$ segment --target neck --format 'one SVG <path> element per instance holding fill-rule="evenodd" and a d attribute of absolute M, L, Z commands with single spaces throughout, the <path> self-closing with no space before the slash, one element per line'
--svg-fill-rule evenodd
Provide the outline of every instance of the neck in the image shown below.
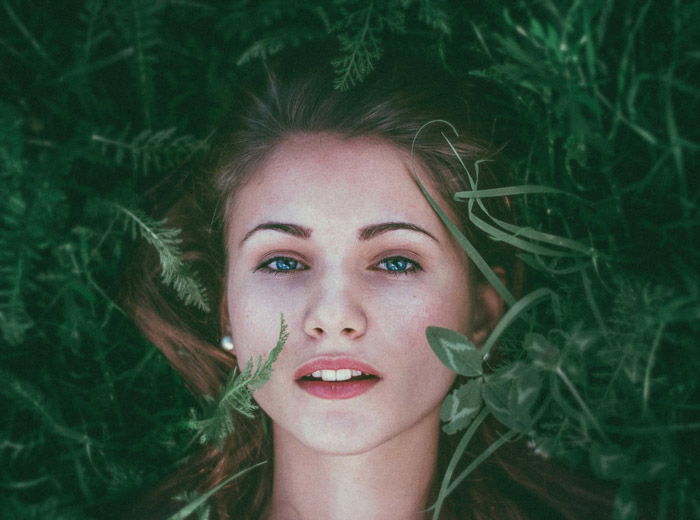
<path fill-rule="evenodd" d="M 374 520 L 422 520 L 430 516 L 425 511 L 436 469 L 439 427 L 439 409 L 406 431 L 374 448 L 360 454 L 338 455 L 319 452 L 300 443 L 297 439 L 275 427 L 274 434 L 274 464 L 273 493 L 266 517 L 270 520 L 314 520 L 319 519 L 348 520 L 360 518 L 370 518 Z"/>

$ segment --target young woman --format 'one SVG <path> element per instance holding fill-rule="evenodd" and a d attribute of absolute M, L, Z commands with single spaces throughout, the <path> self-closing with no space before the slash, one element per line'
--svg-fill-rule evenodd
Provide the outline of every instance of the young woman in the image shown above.
<path fill-rule="evenodd" d="M 182 505 L 172 498 L 183 491 L 207 491 L 233 474 L 264 460 L 269 462 L 224 486 L 209 502 L 213 519 L 424 519 L 455 441 L 440 432 L 440 403 L 455 382 L 455 375 L 430 351 L 424 329 L 432 324 L 456 330 L 480 344 L 501 316 L 502 303 L 494 289 L 484 282 L 419 189 L 420 181 L 511 287 L 520 281 L 512 252 L 475 234 L 451 195 L 470 186 L 461 160 L 474 175 L 476 161 L 496 158 L 478 124 L 491 124 L 473 109 L 483 101 L 452 79 L 415 65 L 401 67 L 390 63 L 359 86 L 345 93 L 333 89 L 332 73 L 314 61 L 307 67 L 297 59 L 292 66 L 267 67 L 262 83 L 237 100 L 237 108 L 217 144 L 212 166 L 162 205 L 171 225 L 182 228 L 186 254 L 220 306 L 219 313 L 202 314 L 185 306 L 157 281 L 158 263 L 154 253 L 142 250 L 124 297 L 138 324 L 167 357 L 196 395 L 216 395 L 232 367 L 269 353 L 279 334 L 279 315 L 284 314 L 290 335 L 268 381 L 253 394 L 262 411 L 254 420 L 236 417 L 236 430 L 221 451 L 211 447 L 192 459 L 144 503 L 139 514 L 147 518 L 166 517 Z M 515 445 L 502 449 L 451 495 L 442 518 L 605 518 L 606 501 L 586 491 L 574 479 Z M 479 187 L 496 185 L 496 167 L 479 163 Z M 497 435 L 497 425 L 483 429 L 481 450 Z M 506 218 L 508 201 L 493 200 L 491 211 Z M 460 137 L 454 137 L 444 120 L 457 127 Z M 227 350 L 218 346 L 225 335 Z"/>

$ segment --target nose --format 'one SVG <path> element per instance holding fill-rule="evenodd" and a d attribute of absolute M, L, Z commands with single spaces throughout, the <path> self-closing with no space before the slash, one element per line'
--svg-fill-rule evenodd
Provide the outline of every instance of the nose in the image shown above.
<path fill-rule="evenodd" d="M 305 311 L 303 327 L 306 334 L 314 338 L 333 338 L 356 339 L 364 335 L 367 325 L 367 316 L 358 284 L 354 283 L 348 277 L 336 272 L 330 272 L 319 278 L 309 294 Z"/>

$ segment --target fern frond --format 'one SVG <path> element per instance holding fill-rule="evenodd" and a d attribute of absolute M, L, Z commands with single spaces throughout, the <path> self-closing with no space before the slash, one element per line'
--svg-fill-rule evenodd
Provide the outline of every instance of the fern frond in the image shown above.
<path fill-rule="evenodd" d="M 379 29 L 376 25 L 378 20 L 374 20 L 374 2 L 370 2 L 367 7 L 348 16 L 346 23 L 349 27 L 348 31 L 339 34 L 338 37 L 343 55 L 333 60 L 332 64 L 336 73 L 335 87 L 340 90 L 347 90 L 367 76 L 373 69 L 375 63 L 382 54 L 380 43 L 377 33 Z"/>
<path fill-rule="evenodd" d="M 7 344 L 15 346 L 23 342 L 27 331 L 35 324 L 27 312 L 23 296 L 23 290 L 29 279 L 27 275 L 27 263 L 28 257 L 34 256 L 31 247 L 36 245 L 30 241 L 27 246 L 25 227 L 28 222 L 28 211 L 26 199 L 20 188 L 20 179 L 24 178 L 25 170 L 22 159 L 23 147 L 21 130 L 23 121 L 19 113 L 9 105 L 0 102 L 0 183 L 3 187 L 3 202 L 0 212 L 0 332 Z M 40 188 L 34 188 L 38 193 Z"/>
<path fill-rule="evenodd" d="M 77 16 L 85 26 L 85 42 L 83 46 L 83 58 L 86 62 L 92 54 L 94 49 L 103 41 L 109 37 L 109 32 L 106 26 L 107 19 L 106 14 L 108 7 L 103 0 L 87 0 L 83 7 L 83 11 Z"/>
<path fill-rule="evenodd" d="M 286 49 L 297 47 L 303 43 L 320 37 L 322 34 L 304 27 L 293 27 L 278 30 L 268 33 L 262 38 L 257 40 L 245 49 L 236 62 L 239 66 L 252 61 L 265 59 L 278 53 Z"/>
<path fill-rule="evenodd" d="M 177 501 L 187 504 L 195 503 L 201 499 L 202 495 L 194 491 L 184 491 L 172 497 Z M 194 510 L 196 520 L 209 520 L 211 508 L 208 504 L 204 503 Z M 167 520 L 174 520 L 172 516 Z"/>
<path fill-rule="evenodd" d="M 215 443 L 220 450 L 227 436 L 236 431 L 233 417 L 234 411 L 251 419 L 258 407 L 253 400 L 252 392 L 259 388 L 268 380 L 272 373 L 272 365 L 278 357 L 288 337 L 287 327 L 283 316 L 281 316 L 280 333 L 276 346 L 271 350 L 266 360 L 259 356 L 255 362 L 251 358 L 246 364 L 245 368 L 241 373 L 236 367 L 232 371 L 219 396 L 215 399 L 210 396 L 206 396 L 208 412 L 204 418 L 199 420 L 193 419 L 188 423 L 188 427 L 197 431 L 197 437 L 202 444 Z"/>
<path fill-rule="evenodd" d="M 0 287 L 0 331 L 4 340 L 10 345 L 20 345 L 24 340 L 27 332 L 35 323 L 28 314 L 21 293 L 24 277 L 24 259 L 21 252 L 15 260 L 14 264 L 0 266 L 0 278 L 4 282 Z"/>
<path fill-rule="evenodd" d="M 48 428 L 55 434 L 66 439 L 83 444 L 97 443 L 86 434 L 64 425 L 56 409 L 47 398 L 37 387 L 18 378 L 5 370 L 0 369 L 0 394 L 9 398 L 18 408 L 22 408 L 32 413 Z"/>
<path fill-rule="evenodd" d="M 450 35 L 452 31 L 449 22 L 449 16 L 445 9 L 437 5 L 439 3 L 434 0 L 421 0 L 419 10 L 419 19 L 426 25 L 433 30 L 446 36 Z"/>
<path fill-rule="evenodd" d="M 174 289 L 179 298 L 187 305 L 192 305 L 205 312 L 209 312 L 210 308 L 206 291 L 201 283 L 182 260 L 179 246 L 181 242 L 179 229 L 165 228 L 165 220 L 155 221 L 141 212 L 130 210 L 120 205 L 112 204 L 111 206 L 122 216 L 126 219 L 126 223 L 131 229 L 132 237 L 140 236 L 155 248 L 159 256 L 161 267 L 161 279 L 164 284 Z"/>
<path fill-rule="evenodd" d="M 125 38 L 134 48 L 134 67 L 142 103 L 145 126 L 150 128 L 152 124 L 152 112 L 155 88 L 153 84 L 154 72 L 154 66 L 157 61 L 156 51 L 161 44 L 161 40 L 158 34 L 160 23 L 160 19 L 163 3 L 149 0 L 132 0 L 124 4 L 120 19 Z"/>
<path fill-rule="evenodd" d="M 113 159 L 115 163 L 122 165 L 130 159 L 132 169 L 139 174 L 147 175 L 153 170 L 157 171 L 174 167 L 195 152 L 206 147 L 205 141 L 196 139 L 189 135 L 178 135 L 176 128 L 172 127 L 156 131 L 144 130 L 132 138 L 127 138 L 128 128 L 118 136 L 113 138 L 98 134 L 92 134 L 91 140 L 99 145 L 102 153 Z"/>

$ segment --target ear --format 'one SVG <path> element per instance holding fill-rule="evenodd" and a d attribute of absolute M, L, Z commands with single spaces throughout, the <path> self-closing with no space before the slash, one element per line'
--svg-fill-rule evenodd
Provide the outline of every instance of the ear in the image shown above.
<path fill-rule="evenodd" d="M 493 329 L 500 319 L 503 313 L 503 301 L 494 287 L 486 282 L 481 282 L 476 289 L 476 293 L 474 305 L 474 319 L 471 339 L 475 344 L 480 345 L 484 343 Z M 500 267 L 492 267 L 496 275 L 505 283 L 505 271 Z"/>

